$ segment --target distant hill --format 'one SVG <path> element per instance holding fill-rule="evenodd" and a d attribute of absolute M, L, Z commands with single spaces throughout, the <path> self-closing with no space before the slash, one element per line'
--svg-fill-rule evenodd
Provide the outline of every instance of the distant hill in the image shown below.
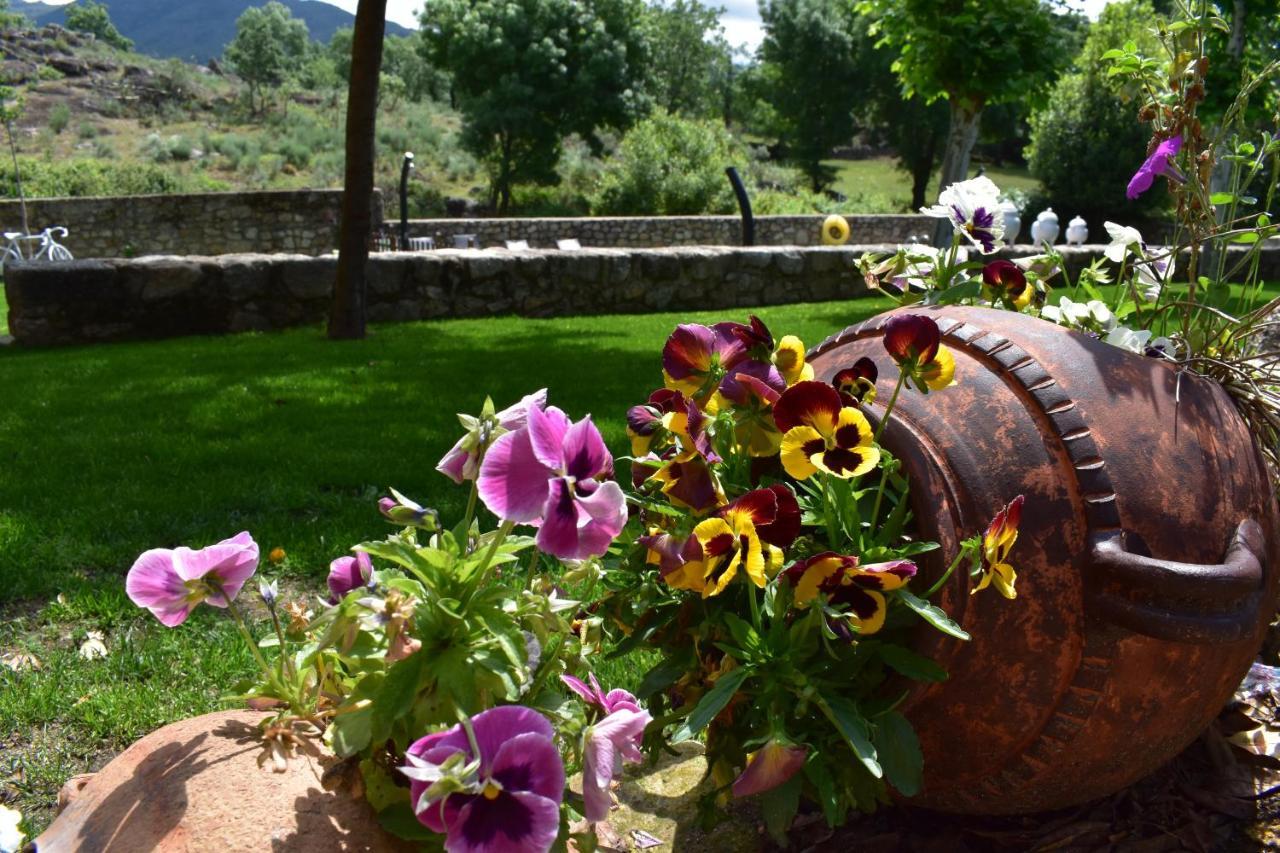
<path fill-rule="evenodd" d="M 135 42 L 136 51 L 159 57 L 173 57 L 201 63 L 222 55 L 224 46 L 235 36 L 235 21 L 246 8 L 266 4 L 266 0 L 109 0 L 103 0 L 117 29 Z M 295 16 L 305 21 L 313 39 L 327 42 L 338 28 L 353 25 L 353 15 L 339 8 L 317 0 L 281 0 Z M 23 12 L 38 23 L 63 23 L 66 7 L 34 3 L 16 2 L 9 4 L 13 10 Z M 412 31 L 388 21 L 387 34 L 406 35 Z"/>

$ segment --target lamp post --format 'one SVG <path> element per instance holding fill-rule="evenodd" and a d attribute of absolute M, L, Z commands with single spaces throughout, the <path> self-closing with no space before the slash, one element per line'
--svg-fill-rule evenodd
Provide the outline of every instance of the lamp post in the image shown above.
<path fill-rule="evenodd" d="M 399 189 L 400 205 L 400 221 L 399 244 L 401 251 L 406 251 L 408 246 L 408 183 L 410 174 L 414 168 L 414 154 L 406 151 L 403 158 Z"/>

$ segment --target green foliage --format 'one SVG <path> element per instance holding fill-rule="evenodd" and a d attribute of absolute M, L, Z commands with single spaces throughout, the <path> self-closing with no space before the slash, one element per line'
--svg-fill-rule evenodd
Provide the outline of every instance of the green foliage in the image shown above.
<path fill-rule="evenodd" d="M 1031 171 L 1042 183 L 1047 202 L 1067 216 L 1079 215 L 1094 223 L 1149 214 L 1168 200 L 1163 190 L 1146 194 L 1136 202 L 1125 199 L 1125 186 L 1145 157 L 1149 133 L 1137 119 L 1138 105 L 1118 78 L 1108 76 L 1101 57 L 1110 46 L 1132 42 L 1153 54 L 1159 48 L 1150 26 L 1155 13 L 1148 0 L 1109 4 L 1091 29 L 1073 70 L 1060 78 L 1045 106 L 1031 116 L 1031 141 L 1025 152 Z"/>
<path fill-rule="evenodd" d="M 759 53 L 766 67 L 767 87 L 778 118 L 778 130 L 791 160 L 806 174 L 815 193 L 830 184 L 835 175 L 822 163 L 835 145 L 851 140 L 854 128 L 852 109 L 862 89 L 855 62 L 852 15 L 848 5 L 836 0 L 765 0 L 760 6 L 766 34 Z"/>
<path fill-rule="evenodd" d="M 651 56 L 649 90 L 655 104 L 671 112 L 697 117 L 708 117 L 720 114 L 724 105 L 723 86 L 727 79 L 726 71 L 731 62 L 730 53 L 719 18 L 722 9 L 708 6 L 696 0 L 671 0 L 646 6 L 643 22 Z"/>
<path fill-rule="evenodd" d="M 228 188 L 224 184 L 199 176 L 182 176 L 169 169 L 150 164 L 112 162 L 94 159 L 77 159 L 51 162 L 46 160 L 22 157 L 19 162 L 23 187 L 28 197 L 74 197 L 153 194 L 220 190 Z M 19 195 L 11 158 L 0 158 L 0 197 L 15 198 Z"/>
<path fill-rule="evenodd" d="M 191 141 L 184 136 L 179 134 L 164 136 L 158 133 L 151 133 L 145 141 L 142 150 L 145 155 L 155 163 L 160 164 L 171 162 L 185 162 L 191 159 L 193 148 Z"/>
<path fill-rule="evenodd" d="M 53 106 L 49 113 L 48 124 L 49 129 L 55 134 L 60 134 L 69 126 L 71 115 L 69 106 L 65 103 L 58 103 Z"/>
<path fill-rule="evenodd" d="M 454 95 L 465 118 L 463 144 L 482 162 L 490 177 L 490 199 L 503 211 L 510 205 L 512 187 L 519 182 L 553 183 L 563 137 L 576 132 L 590 141 L 599 127 L 626 127 L 644 104 L 639 86 L 647 59 L 639 21 L 643 6 L 638 0 L 441 0 L 428 4 L 422 19 L 427 56 L 432 65 L 452 74 Z"/>
<path fill-rule="evenodd" d="M 305 22 L 295 18 L 287 7 L 273 0 L 264 6 L 247 9 L 236 21 L 237 35 L 226 47 L 225 56 L 238 75 L 249 85 L 250 109 L 256 113 L 262 109 L 262 90 L 279 86 L 309 53 L 309 37 Z"/>
<path fill-rule="evenodd" d="M 605 164 L 598 190 L 592 198 L 592 213 L 619 215 L 675 215 L 729 213 L 735 209 L 735 200 L 724 170 L 727 166 L 742 162 L 746 153 L 720 123 L 682 118 L 658 109 L 632 128 L 623 138 L 617 151 Z"/>
<path fill-rule="evenodd" d="M 110 19 L 106 5 L 92 0 L 80 0 L 67 8 L 65 15 L 65 26 L 70 30 L 90 34 L 99 40 L 117 49 L 127 51 L 132 49 L 134 43 L 118 31 Z"/>

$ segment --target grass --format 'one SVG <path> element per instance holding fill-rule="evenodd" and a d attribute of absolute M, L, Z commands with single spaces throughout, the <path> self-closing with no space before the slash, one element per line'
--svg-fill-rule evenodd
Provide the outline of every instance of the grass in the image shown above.
<path fill-rule="evenodd" d="M 34 654 L 43 667 L 15 672 L 0 665 L 0 798 L 23 810 L 33 833 L 49 821 L 57 789 L 68 776 L 95 768 L 133 740 L 164 722 L 217 708 L 219 691 L 251 668 L 227 620 L 205 611 L 171 632 L 134 608 L 123 594 L 123 576 L 139 552 L 152 547 L 207 544 L 247 528 L 265 550 L 282 546 L 289 556 L 271 573 L 283 576 L 291 595 L 315 594 L 330 561 L 356 542 L 383 536 L 388 529 L 373 509 L 376 498 L 389 484 L 455 518 L 465 495 L 432 468 L 459 433 L 454 413 L 478 410 L 487 392 L 502 406 L 534 388 L 549 386 L 552 402 L 575 416 L 592 412 L 614 452 L 625 452 L 624 410 L 658 384 L 660 345 L 676 322 L 723 320 L 721 314 L 570 318 L 538 321 L 510 318 L 378 326 L 367 341 L 332 344 L 311 328 L 279 333 L 39 351 L 0 350 L 0 581 L 0 652 Z M 888 306 L 883 300 L 768 307 L 757 312 L 778 334 L 794 333 L 811 343 Z M 82 660 L 77 651 L 90 630 L 101 631 L 110 653 L 104 660 Z"/>
<path fill-rule="evenodd" d="M 823 162 L 836 170 L 837 176 L 832 188 L 853 200 L 861 199 L 883 209 L 873 212 L 910 212 L 911 182 L 908 174 L 895 166 L 892 157 L 879 157 L 860 160 L 831 160 Z M 1025 168 L 987 167 L 985 173 L 1002 190 L 1018 190 L 1030 192 L 1039 188 L 1038 181 L 1029 175 Z M 931 203 L 937 198 L 937 174 L 936 172 L 926 191 L 926 200 Z"/>

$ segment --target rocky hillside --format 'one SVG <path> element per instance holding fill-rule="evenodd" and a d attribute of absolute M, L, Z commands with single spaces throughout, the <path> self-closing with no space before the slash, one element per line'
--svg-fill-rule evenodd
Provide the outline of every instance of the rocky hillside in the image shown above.
<path fill-rule="evenodd" d="M 101 0 L 108 8 L 112 21 L 123 35 L 133 40 L 137 51 L 156 57 L 173 57 L 202 63 L 222 55 L 224 46 L 235 36 L 235 21 L 247 8 L 264 4 L 266 0 Z M 344 10 L 319 0 L 280 0 L 299 18 L 305 21 L 313 39 L 327 42 L 339 27 L 351 26 L 354 17 Z M 19 2 L 10 4 L 15 10 L 23 12 L 39 24 L 64 22 L 66 6 Z M 387 34 L 405 35 L 409 30 L 388 22 Z"/>

